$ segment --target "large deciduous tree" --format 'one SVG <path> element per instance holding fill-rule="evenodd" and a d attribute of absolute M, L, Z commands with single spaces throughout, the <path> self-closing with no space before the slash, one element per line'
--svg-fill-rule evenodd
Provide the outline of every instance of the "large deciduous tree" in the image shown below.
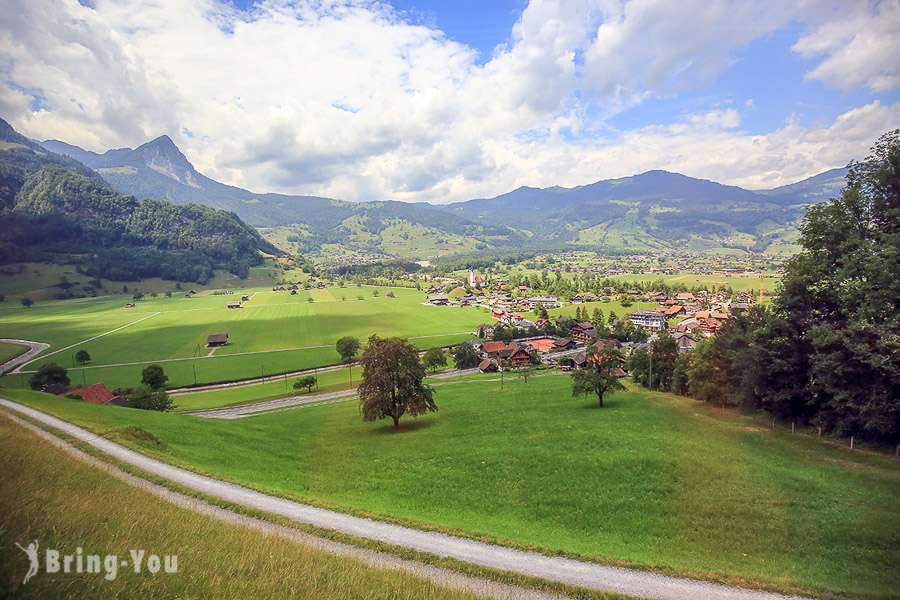
<path fill-rule="evenodd" d="M 600 408 L 604 406 L 604 396 L 625 389 L 614 370 L 624 365 L 621 355 L 617 350 L 609 346 L 598 348 L 593 344 L 587 347 L 585 365 L 583 369 L 576 370 L 572 374 L 573 383 L 572 392 L 573 396 L 597 394 Z"/>
<path fill-rule="evenodd" d="M 383 339 L 374 334 L 369 341 L 360 361 L 363 367 L 363 379 L 358 389 L 360 400 L 360 408 L 364 421 L 373 421 L 385 418 L 393 419 L 395 430 L 399 428 L 399 419 L 406 414 L 415 417 L 437 409 L 431 388 L 424 383 L 425 369 L 420 360 L 417 349 L 405 339 L 396 337 Z"/>
<path fill-rule="evenodd" d="M 434 347 L 425 352 L 422 360 L 423 364 L 426 369 L 430 369 L 435 373 L 439 367 L 445 367 L 447 364 L 447 358 L 443 351 L 440 347 Z"/>
<path fill-rule="evenodd" d="M 65 386 L 69 386 L 70 380 L 67 374 L 67 369 L 54 362 L 43 364 L 35 374 L 30 377 L 29 381 L 30 387 L 34 390 L 39 390 L 50 385 L 57 384 Z"/>

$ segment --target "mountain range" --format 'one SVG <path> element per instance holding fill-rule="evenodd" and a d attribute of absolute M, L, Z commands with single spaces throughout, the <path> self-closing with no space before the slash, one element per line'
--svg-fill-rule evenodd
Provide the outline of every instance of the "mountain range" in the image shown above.
<path fill-rule="evenodd" d="M 677 249 L 699 250 L 729 248 L 768 252 L 790 251 L 807 204 L 820 202 L 836 195 L 843 185 L 847 169 L 834 169 L 797 183 L 768 190 L 753 191 L 659 170 L 572 188 L 520 188 L 500 196 L 442 205 L 388 201 L 352 203 L 323 197 L 257 193 L 215 181 L 198 172 L 168 136 L 162 136 L 135 149 L 121 148 L 98 154 L 54 139 L 39 142 L 44 149 L 73 158 L 94 170 L 120 192 L 137 197 L 165 199 L 177 204 L 192 202 L 231 211 L 285 248 L 310 253 L 363 252 L 416 258 L 499 247 L 572 245 L 620 250 Z"/>

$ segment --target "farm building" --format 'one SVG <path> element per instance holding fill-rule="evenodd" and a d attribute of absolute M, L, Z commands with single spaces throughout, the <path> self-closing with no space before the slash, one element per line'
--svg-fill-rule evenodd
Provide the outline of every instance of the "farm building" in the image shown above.
<path fill-rule="evenodd" d="M 480 373 L 493 373 L 498 371 L 498 367 L 495 363 L 488 359 L 484 359 L 478 366 Z"/>
<path fill-rule="evenodd" d="M 241 301 L 244 302 L 249 301 L 250 299 L 249 295 L 242 295 Z"/>
<path fill-rule="evenodd" d="M 92 403 L 105 403 L 116 397 L 102 382 L 89 386 L 68 392 L 68 394 L 77 395 L 81 397 L 84 401 Z M 67 395 L 65 393 L 61 395 Z"/>
<path fill-rule="evenodd" d="M 237 301 L 230 301 L 225 304 L 228 309 L 232 309 L 241 308 L 241 303 Z"/>
<path fill-rule="evenodd" d="M 228 342 L 228 333 L 222 334 L 212 334 L 208 335 L 207 342 L 207 347 L 212 347 L 225 346 Z"/>

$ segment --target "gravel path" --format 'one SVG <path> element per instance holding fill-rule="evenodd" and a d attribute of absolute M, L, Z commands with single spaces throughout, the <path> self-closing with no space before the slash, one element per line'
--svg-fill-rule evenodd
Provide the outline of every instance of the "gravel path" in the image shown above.
<path fill-rule="evenodd" d="M 187 471 L 137 453 L 71 424 L 41 412 L 1 398 L 0 404 L 60 430 L 95 447 L 104 452 L 153 474 L 201 492 L 237 504 L 280 515 L 296 521 L 360 537 L 484 566 L 592 589 L 617 592 L 638 597 L 666 600 L 784 600 L 785 596 L 651 573 L 595 564 L 492 545 L 439 533 L 422 531 L 327 510 L 272 496 Z"/>
<path fill-rule="evenodd" d="M 11 369 L 14 373 L 18 372 L 18 366 L 29 361 L 40 352 L 50 347 L 51 344 L 18 339 L 13 339 L 1 338 L 0 342 L 29 346 L 30 350 L 0 365 L 0 373 L 4 373 Z"/>
<path fill-rule="evenodd" d="M 179 507 L 212 517 L 231 524 L 252 528 L 266 535 L 275 535 L 328 554 L 355 559 L 370 567 L 408 572 L 438 585 L 488 598 L 503 600 L 565 600 L 565 597 L 502 583 L 416 562 L 373 550 L 361 548 L 319 537 L 299 530 L 243 515 L 171 490 L 125 472 L 110 464 L 83 452 L 61 439 L 28 422 L 3 411 L 0 412 L 4 415 L 71 455 L 93 466 L 101 469 L 129 484 L 144 490 Z"/>

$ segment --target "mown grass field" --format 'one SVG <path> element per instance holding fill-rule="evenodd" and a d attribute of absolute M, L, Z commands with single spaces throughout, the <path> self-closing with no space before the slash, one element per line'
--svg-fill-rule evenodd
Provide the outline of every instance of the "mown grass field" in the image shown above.
<path fill-rule="evenodd" d="M 171 387 L 272 375 L 338 363 L 340 359 L 333 346 L 337 339 L 348 334 L 365 341 L 372 334 L 407 337 L 421 348 L 452 344 L 471 336 L 476 326 L 489 315 L 481 308 L 455 309 L 422 305 L 425 294 L 408 288 L 380 288 L 351 286 L 301 291 L 296 295 L 264 289 L 244 290 L 253 297 L 239 309 L 226 309 L 226 302 L 239 300 L 241 295 L 158 298 L 142 300 L 133 308 L 125 308 L 126 300 L 111 298 L 40 303 L 31 308 L 9 307 L 0 311 L 0 337 L 13 337 L 48 342 L 53 346 L 24 370 L 33 370 L 43 363 L 53 361 L 70 368 L 72 382 L 91 384 L 102 380 L 109 388 L 139 384 L 141 370 L 154 361 L 164 366 Z M 229 333 L 229 345 L 214 350 L 205 347 L 208 333 Z M 76 351 L 87 350 L 92 360 L 82 369 L 73 362 Z M 4 378 L 3 386 L 24 386 L 24 376 Z M 392 289 L 396 298 L 385 297 Z"/>
<path fill-rule="evenodd" d="M 561 375 L 527 380 L 507 378 L 502 392 L 498 382 L 472 382 L 436 387 L 438 411 L 416 420 L 404 419 L 401 433 L 393 433 L 388 423 L 362 423 L 354 401 L 233 421 L 218 421 L 92 405 L 25 392 L 12 392 L 10 396 L 167 461 L 299 500 L 535 547 L 788 590 L 878 598 L 900 597 L 900 463 L 896 459 L 832 445 L 674 396 L 631 389 L 608 398 L 604 409 L 595 408 L 596 398 L 572 399 L 568 377 Z M 150 435 L 146 444 L 126 428 L 137 427 Z"/>
<path fill-rule="evenodd" d="M 53 447 L 33 433 L 0 415 L 0 526 L 0 597 L 21 598 L 249 598 L 369 599 L 472 598 L 469 594 L 451 591 L 408 574 L 372 568 L 349 558 L 336 557 L 248 528 L 230 524 L 180 508 L 132 486 Z M 132 567 L 120 567 L 111 582 L 103 574 L 48 574 L 44 571 L 43 550 L 55 549 L 64 554 L 75 554 L 78 547 L 86 554 L 116 554 L 122 559 L 133 549 L 156 555 L 178 555 L 178 573 L 135 574 Z M 14 544 L 25 546 L 38 539 L 42 570 L 25 585 L 21 584 L 29 562 Z"/>
<path fill-rule="evenodd" d="M 8 343 L 0 343 L 0 364 L 4 363 L 7 361 L 28 351 L 29 347 L 24 345 Z"/>
<path fill-rule="evenodd" d="M 0 267 L 0 293 L 4 294 L 9 302 L 18 305 L 21 298 L 28 297 L 35 301 L 53 301 L 62 290 L 58 285 L 63 277 L 71 284 L 71 290 L 77 295 L 90 295 L 90 290 L 100 296 L 121 291 L 124 284 L 129 290 L 121 296 L 123 303 L 129 300 L 134 293 L 139 291 L 148 295 L 152 293 L 164 294 L 167 290 L 177 294 L 174 281 L 157 278 L 148 278 L 138 282 L 125 282 L 100 279 L 102 287 L 99 291 L 91 287 L 84 288 L 93 278 L 76 272 L 74 266 L 43 263 L 16 263 Z M 269 285 L 282 279 L 281 270 L 277 269 L 273 259 L 268 259 L 261 265 L 250 269 L 249 276 L 244 280 L 222 270 L 216 271 L 214 277 L 204 285 L 193 283 L 184 283 L 185 289 L 209 290 L 234 288 L 238 289 Z"/>

